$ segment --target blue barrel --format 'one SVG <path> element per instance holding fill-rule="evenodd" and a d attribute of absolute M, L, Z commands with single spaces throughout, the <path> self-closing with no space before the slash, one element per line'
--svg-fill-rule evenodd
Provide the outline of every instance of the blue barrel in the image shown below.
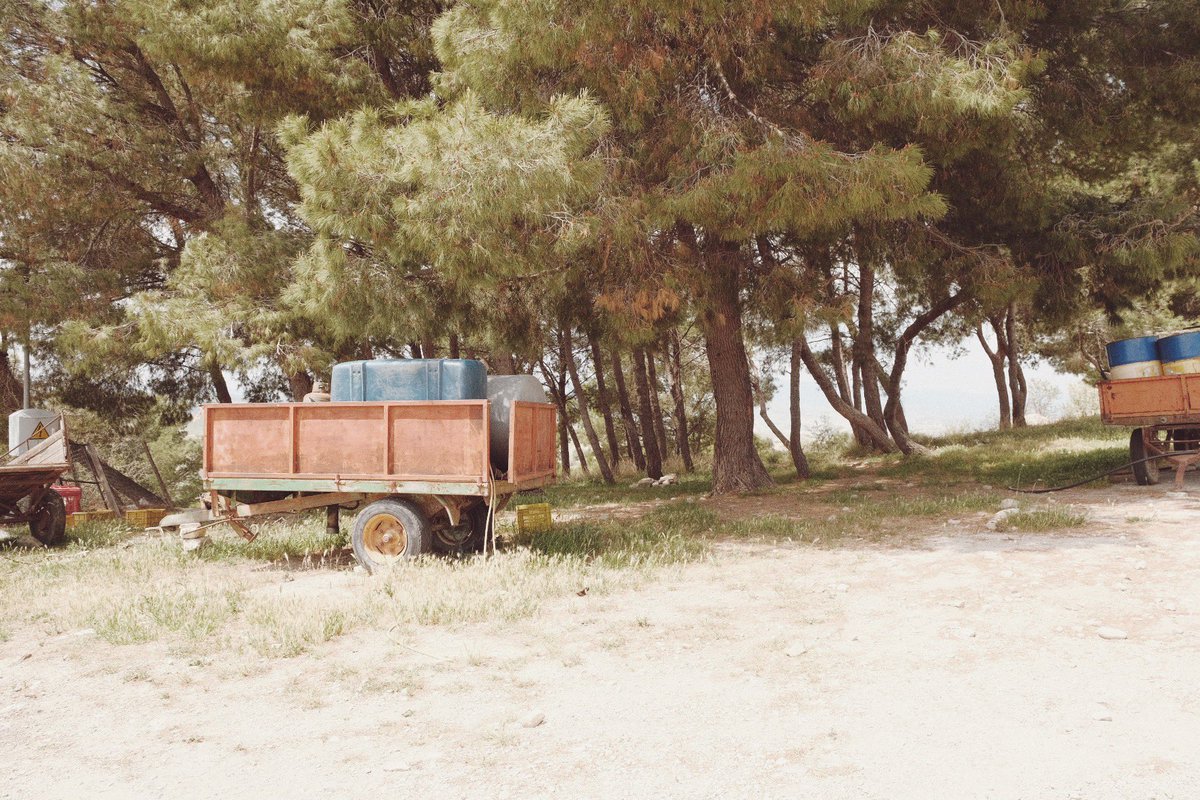
<path fill-rule="evenodd" d="M 1200 373 L 1200 331 L 1186 331 L 1161 338 L 1158 342 L 1158 356 L 1163 366 L 1163 374 L 1187 374 Z"/>
<path fill-rule="evenodd" d="M 1112 380 L 1122 380 L 1161 376 L 1162 366 L 1159 356 L 1157 336 L 1145 336 L 1116 341 L 1108 344 L 1106 348 Z"/>
<path fill-rule="evenodd" d="M 332 370 L 331 401 L 422 401 L 487 399 L 487 369 L 481 361 L 466 359 L 398 359 L 394 360 L 370 360 L 339 363 Z"/>

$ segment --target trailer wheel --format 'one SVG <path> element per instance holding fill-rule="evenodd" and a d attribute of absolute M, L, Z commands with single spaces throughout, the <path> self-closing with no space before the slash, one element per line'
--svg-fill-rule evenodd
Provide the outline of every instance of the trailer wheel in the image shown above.
<path fill-rule="evenodd" d="M 440 529 L 434 532 L 433 539 L 434 550 L 439 553 L 453 555 L 481 552 L 484 547 L 488 513 L 488 505 L 478 504 L 462 512 L 459 525 Z"/>
<path fill-rule="evenodd" d="M 371 503 L 362 510 L 356 518 L 351 537 L 352 549 L 357 560 L 367 571 L 372 573 L 385 569 L 401 560 L 414 558 L 428 551 L 431 535 L 429 520 L 419 506 L 407 500 L 399 499 L 385 499 Z"/>
<path fill-rule="evenodd" d="M 66 536 L 66 515 L 64 502 L 61 496 L 54 490 L 48 490 L 39 501 L 37 506 L 33 509 L 29 525 L 31 536 L 46 546 L 56 546 L 65 542 Z"/>
<path fill-rule="evenodd" d="M 1151 455 L 1147 449 L 1142 427 L 1132 430 L 1130 441 L 1130 455 L 1133 462 L 1132 470 L 1138 485 L 1154 485 L 1158 483 L 1160 470 L 1157 459 L 1143 460 Z"/>

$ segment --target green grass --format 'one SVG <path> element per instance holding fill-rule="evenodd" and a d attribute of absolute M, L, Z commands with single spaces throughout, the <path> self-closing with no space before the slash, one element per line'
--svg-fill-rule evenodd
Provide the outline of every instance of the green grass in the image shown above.
<path fill-rule="evenodd" d="M 1000 432 L 982 432 L 923 439 L 923 443 L 935 450 L 930 456 L 904 459 L 892 458 L 881 467 L 880 475 L 919 480 L 928 485 L 944 485 L 969 481 L 1000 487 L 1051 487 L 1075 482 L 1121 466 L 1129 460 L 1126 429 L 1102 426 L 1097 420 L 1067 420 L 1051 425 Z"/>
<path fill-rule="evenodd" d="M 225 526 L 217 526 L 220 533 L 210 531 L 210 543 L 199 551 L 199 556 L 208 561 L 258 562 L 281 563 L 294 568 L 319 568 L 333 565 L 337 560 L 337 554 L 348 542 L 344 524 L 342 531 L 336 534 L 327 533 L 324 524 L 324 514 L 313 513 L 250 524 L 257 537 L 249 543 Z"/>
<path fill-rule="evenodd" d="M 773 465 L 780 484 L 755 498 L 709 503 L 696 502 L 712 488 L 708 474 L 684 475 L 679 485 L 630 489 L 628 479 L 614 487 L 583 481 L 566 482 L 517 501 L 548 501 L 557 509 L 610 505 L 616 519 L 600 508 L 538 535 L 522 536 L 501 525 L 501 552 L 493 558 L 424 558 L 398 565 L 390 574 L 371 577 L 349 571 L 344 534 L 328 535 L 321 513 L 255 524 L 259 537 L 251 544 L 219 525 L 210 531 L 211 544 L 197 553 L 183 553 L 177 537 L 146 535 L 119 522 L 89 522 L 71 531 L 67 546 L 52 550 L 8 548 L 0 562 L 0 638 L 53 636 L 90 627 L 99 641 L 121 646 L 161 640 L 186 653 L 244 652 L 254 657 L 291 658 L 358 629 L 397 631 L 413 625 L 456 625 L 527 618 L 553 602 L 571 602 L 577 593 L 599 594 L 637 586 L 663 568 L 707 558 L 720 541 L 793 542 L 826 548 L 853 541 L 879 541 L 916 535 L 950 517 L 994 511 L 1001 493 L 979 484 L 1056 483 L 1081 478 L 1125 460 L 1124 431 L 1106 429 L 1088 421 L 1009 432 L 968 434 L 926 440 L 935 453 L 926 458 L 857 457 L 875 468 L 863 471 L 831 464 L 827 475 L 842 472 L 855 478 L 825 492 L 819 480 L 796 483 L 785 466 Z M 1008 518 L 1009 530 L 1044 531 L 1080 527 L 1086 519 L 1071 509 L 1033 507 Z"/>
<path fill-rule="evenodd" d="M 548 502 L 555 508 L 569 508 L 591 505 L 633 503 L 703 495 L 712 490 L 711 477 L 708 473 L 680 474 L 678 483 L 660 487 L 630 487 L 640 476 L 623 475 L 613 486 L 608 486 L 597 480 L 566 480 L 539 491 L 519 494 L 514 499 L 514 503 Z"/>
<path fill-rule="evenodd" d="M 997 527 L 998 531 L 1044 532 L 1081 527 L 1087 522 L 1087 516 L 1069 508 L 1052 507 L 1038 509 L 1022 510 L 1005 518 Z"/>

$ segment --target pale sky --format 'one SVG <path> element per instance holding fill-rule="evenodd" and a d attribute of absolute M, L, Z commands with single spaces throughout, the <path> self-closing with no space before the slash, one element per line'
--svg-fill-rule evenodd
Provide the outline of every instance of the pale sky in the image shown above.
<path fill-rule="evenodd" d="M 938 434 L 962 430 L 974 430 L 994 427 L 998 420 L 998 402 L 990 364 L 975 338 L 963 341 L 964 352 L 941 346 L 918 346 L 912 351 L 904 382 L 902 398 L 910 428 L 917 433 Z M 1084 387 L 1081 377 L 1060 374 L 1047 364 L 1025 367 L 1031 408 L 1036 408 L 1041 400 L 1051 407 L 1050 419 L 1066 414 L 1073 386 Z M 832 426 L 849 431 L 848 424 L 830 408 L 819 388 L 806 371 L 801 380 L 802 425 L 808 440 L 815 428 Z M 767 408 L 773 421 L 786 434 L 788 430 L 788 400 L 786 376 L 778 376 L 779 389 Z M 768 428 L 756 414 L 756 433 L 774 439 Z"/>

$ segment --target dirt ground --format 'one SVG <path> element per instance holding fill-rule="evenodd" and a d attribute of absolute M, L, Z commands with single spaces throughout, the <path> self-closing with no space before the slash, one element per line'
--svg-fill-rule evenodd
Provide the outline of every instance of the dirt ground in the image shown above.
<path fill-rule="evenodd" d="M 185 658 L 164 645 L 111 646 L 82 631 L 39 641 L 18 634 L 0 646 L 0 747 L 7 755 L 0 796 L 14 798 L 241 797 L 634 798 L 1196 798 L 1200 784 L 1200 484 L 1186 492 L 1125 486 L 1077 491 L 1057 501 L 1078 503 L 1089 515 L 1087 526 L 1056 534 L 988 533 L 981 514 L 935 524 L 904 545 L 825 549 L 808 546 L 721 545 L 709 561 L 669 570 L 637 589 L 605 596 L 572 594 L 526 622 L 354 633 L 298 659 Z M 321 570 L 281 580 L 279 591 L 340 591 L 368 577 L 345 570 Z"/>

